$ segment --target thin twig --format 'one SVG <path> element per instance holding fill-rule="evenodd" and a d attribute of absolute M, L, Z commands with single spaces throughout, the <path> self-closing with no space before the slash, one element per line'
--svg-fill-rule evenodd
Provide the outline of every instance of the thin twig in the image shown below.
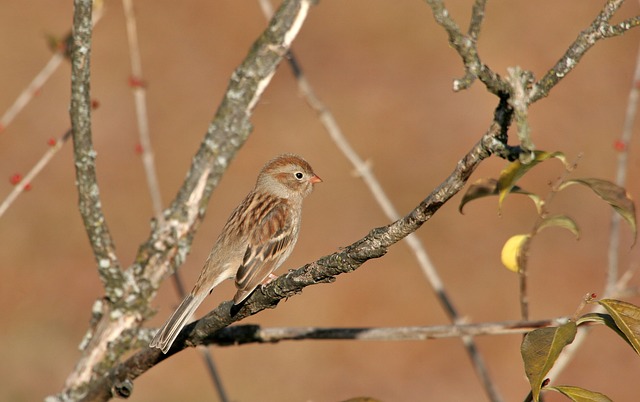
<path fill-rule="evenodd" d="M 222 378 L 217 368 L 217 366 L 210 350 L 205 347 L 198 347 L 199 352 L 200 352 L 208 372 L 211 378 L 219 397 L 222 402 L 229 402 L 230 400 L 226 392 Z M 183 283 L 180 271 L 176 270 L 172 277 L 175 290 L 180 299 L 184 298 L 186 294 L 186 290 Z M 145 343 L 148 344 L 149 340 Z"/>
<path fill-rule="evenodd" d="M 556 85 L 577 66 L 580 60 L 595 43 L 600 40 L 620 35 L 630 29 L 640 25 L 640 16 L 633 17 L 616 26 L 612 26 L 608 23 L 625 0 L 608 0 L 600 12 L 595 18 L 587 29 L 583 30 L 556 64 L 551 68 L 547 72 L 538 82 L 534 84 L 529 97 L 532 104 L 540 99 L 547 96 L 552 88 Z"/>
<path fill-rule="evenodd" d="M 60 50 L 55 52 L 43 68 L 20 94 L 9 108 L 5 112 L 0 120 L 0 132 L 7 128 L 14 119 L 34 97 L 59 66 L 65 57 L 64 51 Z M 26 189 L 29 184 L 33 182 L 34 178 L 42 171 L 64 144 L 71 134 L 71 130 L 68 130 L 49 148 L 41 158 L 7 196 L 0 206 L 0 218 Z M 99 7 L 94 10 L 93 23 L 94 27 L 103 15 L 103 7 Z"/>
<path fill-rule="evenodd" d="M 576 355 L 586 340 L 593 326 L 580 326 L 580 330 L 576 335 L 572 343 L 566 347 L 555 362 L 552 368 L 547 375 L 550 378 L 558 378 L 561 372 L 563 372 Z M 621 297 L 629 290 L 628 283 L 632 278 L 636 270 L 635 267 L 626 272 L 622 275 L 610 293 L 605 293 L 602 298 L 617 298 Z M 597 313 L 603 313 L 606 311 L 602 306 L 598 305 L 591 311 Z"/>
<path fill-rule="evenodd" d="M 71 130 L 69 130 L 53 143 L 41 158 L 14 188 L 0 205 L 0 218 L 4 214 L 21 193 L 24 192 L 26 187 L 31 184 L 36 176 L 40 173 L 53 157 L 62 147 L 71 134 Z"/>
<path fill-rule="evenodd" d="M 633 129 L 637 112 L 640 95 L 640 47 L 639 45 L 634 75 L 630 87 L 622 132 L 620 137 L 615 146 L 618 151 L 615 182 L 618 186 L 625 187 L 627 178 L 629 149 L 633 135 Z M 620 215 L 616 212 L 612 210 L 610 225 L 611 231 L 609 241 L 607 278 L 605 290 L 605 294 L 611 292 L 618 281 L 619 273 L 620 233 Z"/>
<path fill-rule="evenodd" d="M 557 194 L 561 185 L 566 182 L 568 176 L 574 170 L 583 154 L 579 154 L 571 165 L 565 164 L 562 174 L 552 183 L 550 190 L 541 204 L 542 205 L 527 239 L 523 243 L 520 254 L 518 257 L 518 264 L 519 268 L 518 272 L 519 280 L 519 294 L 521 317 L 522 320 L 529 320 L 529 314 L 528 279 L 528 252 L 530 248 L 531 242 L 539 232 L 541 226 L 549 214 L 548 207 Z"/>
<path fill-rule="evenodd" d="M 11 123 L 14 119 L 36 95 L 40 90 L 44 84 L 58 68 L 64 59 L 64 54 L 61 52 L 56 52 L 51 57 L 47 63 L 43 68 L 20 94 L 9 108 L 5 112 L 0 120 L 0 132 L 4 131 Z"/>
<path fill-rule="evenodd" d="M 484 20 L 486 4 L 487 0 L 475 0 L 472 9 L 472 13 L 469 26 L 467 33 L 472 40 L 477 43 L 479 36 Z"/>
<path fill-rule="evenodd" d="M 66 56 L 62 49 L 57 49 L 42 69 L 36 75 L 23 91 L 19 95 L 11 106 L 5 112 L 0 119 L 0 132 L 4 131 L 32 99 L 36 96 L 43 86 L 58 68 Z M 93 25 L 95 26 L 103 14 L 103 7 L 99 6 L 94 10 Z"/>
<path fill-rule="evenodd" d="M 163 206 L 157 173 L 155 167 L 153 150 L 150 137 L 146 98 L 146 90 L 143 79 L 142 64 L 138 40 L 135 14 L 132 0 L 123 0 L 123 5 L 126 22 L 126 27 L 129 49 L 132 76 L 130 82 L 139 83 L 136 85 L 131 85 L 134 98 L 140 143 L 142 148 L 142 159 L 152 203 L 154 215 L 158 222 L 163 222 Z"/>
<path fill-rule="evenodd" d="M 123 0 L 123 6 L 125 17 L 129 52 L 131 63 L 131 81 L 138 85 L 131 85 L 134 97 L 140 142 L 142 149 L 142 160 L 146 176 L 147 183 L 152 203 L 154 215 L 157 223 L 162 224 L 164 220 L 163 213 L 163 206 L 157 173 L 155 165 L 147 112 L 146 89 L 144 82 L 142 68 L 142 62 L 137 32 L 137 22 L 132 0 Z M 229 401 L 213 357 L 210 350 L 206 348 L 198 348 L 219 398 L 223 402 Z M 172 276 L 179 299 L 184 299 L 186 292 L 180 278 L 180 271 L 176 270 Z"/>
<path fill-rule="evenodd" d="M 483 5 L 484 1 L 476 1 L 472 14 L 472 23 L 469 30 L 471 35 L 464 35 L 457 24 L 451 17 L 442 0 L 425 0 L 432 11 L 435 21 L 444 28 L 449 37 L 449 43 L 457 52 L 463 60 L 465 71 L 465 76 L 461 79 L 455 79 L 453 89 L 456 91 L 468 89 L 476 78 L 480 79 L 491 93 L 498 95 L 509 92 L 509 87 L 505 81 L 496 73 L 483 63 L 480 59 L 475 41 L 479 32 L 480 23 L 484 12 Z"/>
<path fill-rule="evenodd" d="M 222 379 L 214 359 L 210 351 L 206 346 L 202 346 L 197 348 L 201 355 L 204 363 L 215 388 L 218 394 L 220 401 L 225 402 L 230 401 L 225 389 Z"/>
<path fill-rule="evenodd" d="M 472 8 L 472 13 L 469 26 L 467 33 L 469 40 L 473 42 L 473 46 L 477 48 L 477 43 L 482 25 L 484 20 L 486 4 L 487 0 L 476 0 Z M 477 75 L 471 71 L 473 69 L 466 69 L 465 74 L 463 78 L 454 80 L 453 89 L 457 91 L 468 88 L 471 86 L 477 77 Z"/>

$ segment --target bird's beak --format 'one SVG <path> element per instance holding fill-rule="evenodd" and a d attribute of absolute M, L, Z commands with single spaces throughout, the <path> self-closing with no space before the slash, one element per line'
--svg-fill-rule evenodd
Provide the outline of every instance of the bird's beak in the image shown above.
<path fill-rule="evenodd" d="M 313 184 L 315 184 L 323 181 L 319 176 L 315 175 L 308 180 Z"/>

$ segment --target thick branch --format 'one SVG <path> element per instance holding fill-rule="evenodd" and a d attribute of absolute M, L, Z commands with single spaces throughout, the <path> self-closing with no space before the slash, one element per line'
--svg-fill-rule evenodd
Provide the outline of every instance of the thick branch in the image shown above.
<path fill-rule="evenodd" d="M 493 153 L 503 153 L 505 146 L 498 138 L 511 120 L 511 114 L 506 103 L 501 101 L 489 130 L 477 144 L 457 164 L 451 175 L 423 201 L 406 216 L 387 226 L 374 229 L 362 239 L 333 254 L 281 276 L 259 291 L 255 292 L 240 307 L 238 311 L 231 312 L 232 301 L 225 302 L 201 319 L 185 327 L 167 354 L 163 354 L 160 350 L 153 348 L 143 349 L 115 368 L 93 385 L 89 394 L 82 400 L 97 401 L 108 399 L 112 389 L 118 389 L 122 383 L 130 387 L 134 379 L 168 357 L 187 347 L 206 344 L 215 332 L 235 322 L 269 308 L 274 308 L 280 300 L 294 296 L 310 285 L 333 282 L 337 275 L 354 271 L 367 261 L 384 255 L 390 247 L 420 227 L 448 200 L 462 188 L 472 173 L 482 161 Z"/>
<path fill-rule="evenodd" d="M 74 0 L 75 9 L 72 33 L 72 52 L 71 99 L 70 112 L 74 149 L 74 158 L 76 169 L 76 179 L 79 197 L 79 207 L 95 258 L 98 263 L 98 270 L 104 285 L 107 297 L 112 300 L 116 299 L 116 289 L 122 288 L 124 280 L 122 276 L 121 269 L 115 253 L 115 247 L 107 226 L 101 205 L 99 190 L 97 183 L 95 161 L 96 153 L 93 147 L 91 128 L 90 69 L 91 42 L 92 36 L 92 0 Z"/>
<path fill-rule="evenodd" d="M 410 340 L 419 341 L 434 339 L 454 338 L 470 336 L 519 334 L 526 333 L 538 328 L 561 325 L 569 321 L 566 316 L 553 319 L 530 321 L 513 321 L 433 326 L 401 327 L 328 328 L 302 327 L 263 328 L 258 325 L 236 325 L 224 328 L 203 340 L 206 345 L 228 346 L 261 343 L 275 343 L 283 341 L 302 340 L 359 340 L 382 341 L 406 341 Z"/>
<path fill-rule="evenodd" d="M 171 207 L 164 214 L 164 222 L 156 223 L 148 240 L 140 249 L 135 263 L 125 271 L 115 270 L 125 278 L 110 304 L 100 300 L 94 305 L 92 324 L 82 345 L 83 354 L 67 380 L 63 392 L 51 400 L 80 399 L 92 390 L 94 382 L 125 353 L 129 351 L 134 340 L 135 329 L 150 315 L 149 305 L 163 279 L 181 264 L 189 249 L 196 230 L 203 217 L 209 197 L 232 158 L 247 138 L 251 129 L 249 119 L 258 100 L 270 81 L 277 67 L 302 25 L 311 4 L 311 0 L 285 0 L 263 33 L 254 44 L 245 60 L 234 72 L 223 100 L 195 157 L 186 179 Z M 74 94 L 72 106 L 81 116 L 79 130 L 80 158 L 78 163 L 83 169 L 95 173 L 93 162 L 95 154 L 91 147 L 88 102 L 88 63 L 90 36 L 85 20 L 90 21 L 90 2 L 78 1 L 83 8 L 76 9 L 79 30 L 85 35 L 76 40 L 74 70 Z M 91 393 L 101 401 L 112 397 L 110 388 Z M 97 186 L 81 187 L 82 196 L 97 196 Z M 102 237 L 98 237 L 100 246 L 109 245 Z M 102 225 L 98 234 L 109 234 Z"/>

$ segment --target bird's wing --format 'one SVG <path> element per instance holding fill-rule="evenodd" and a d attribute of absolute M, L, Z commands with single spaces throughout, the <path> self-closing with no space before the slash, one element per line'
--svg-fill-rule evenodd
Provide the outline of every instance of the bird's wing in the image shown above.
<path fill-rule="evenodd" d="M 286 213 L 287 208 L 286 200 L 277 204 L 264 216 L 250 235 L 247 248 L 243 258 L 243 262 L 236 275 L 236 286 L 238 290 L 234 298 L 234 304 L 238 304 L 252 293 L 255 288 L 268 278 L 271 273 L 288 257 L 297 239 L 297 235 L 292 220 L 292 216 Z"/>

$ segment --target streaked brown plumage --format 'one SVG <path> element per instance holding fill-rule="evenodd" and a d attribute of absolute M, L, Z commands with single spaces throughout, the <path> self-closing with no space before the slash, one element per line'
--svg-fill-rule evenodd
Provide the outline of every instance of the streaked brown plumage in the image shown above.
<path fill-rule="evenodd" d="M 207 259 L 199 277 L 193 289 L 158 332 L 150 344 L 166 353 L 181 330 L 204 299 L 216 286 L 224 280 L 235 276 L 237 291 L 234 297 L 234 305 L 241 303 L 287 259 L 296 243 L 300 227 L 302 200 L 312 192 L 314 184 L 322 181 L 313 171 L 310 165 L 301 157 L 291 154 L 283 154 L 269 161 L 261 170 L 254 188 L 231 214 Z"/>

